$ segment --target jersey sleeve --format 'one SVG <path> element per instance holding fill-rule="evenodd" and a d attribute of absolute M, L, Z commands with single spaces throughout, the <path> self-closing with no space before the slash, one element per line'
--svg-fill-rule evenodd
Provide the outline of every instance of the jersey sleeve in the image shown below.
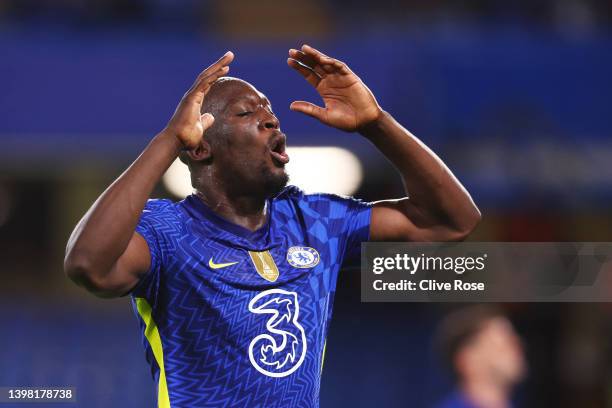
<path fill-rule="evenodd" d="M 338 240 L 338 249 L 339 261 L 343 263 L 349 262 L 352 263 L 359 260 L 361 243 L 369 240 L 372 203 L 366 202 L 358 199 L 331 194 L 315 194 L 307 197 L 318 213 L 326 218 L 328 227 L 327 234 L 329 238 Z"/>
<path fill-rule="evenodd" d="M 346 212 L 346 216 L 344 225 L 346 233 L 346 243 L 344 260 L 354 261 L 359 259 L 361 254 L 361 243 L 369 241 L 370 235 L 370 228 L 372 204 L 355 198 L 345 198 Z"/>
<path fill-rule="evenodd" d="M 175 248 L 173 238 L 180 227 L 172 201 L 159 199 L 150 199 L 147 202 L 135 230 L 139 234 L 144 238 L 149 248 L 151 260 L 150 268 L 131 292 L 131 295 L 135 297 L 143 297 L 148 300 L 150 304 L 154 304 L 156 300 L 160 284 L 163 279 L 163 274 Z"/>

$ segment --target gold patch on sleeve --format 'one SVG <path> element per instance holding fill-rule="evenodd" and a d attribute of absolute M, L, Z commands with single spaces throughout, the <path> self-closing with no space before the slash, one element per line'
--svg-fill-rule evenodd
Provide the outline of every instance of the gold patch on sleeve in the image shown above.
<path fill-rule="evenodd" d="M 261 277 L 268 281 L 273 282 L 277 280 L 279 276 L 279 271 L 269 251 L 263 251 L 259 252 L 253 251 L 249 251 L 250 257 L 254 265 L 256 270 Z"/>

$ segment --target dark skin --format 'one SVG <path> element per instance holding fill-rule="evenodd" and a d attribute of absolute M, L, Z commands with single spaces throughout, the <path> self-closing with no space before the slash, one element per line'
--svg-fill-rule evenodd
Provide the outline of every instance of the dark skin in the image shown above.
<path fill-rule="evenodd" d="M 192 183 L 198 196 L 212 209 L 224 217 L 253 231 L 263 225 L 266 220 L 266 199 L 278 192 L 286 185 L 288 178 L 284 167 L 289 157 L 285 154 L 286 138 L 267 98 L 250 84 L 235 78 L 225 78 L 213 85 L 207 98 L 213 102 L 204 103 L 203 110 L 210 112 L 215 116 L 216 122 L 199 144 L 199 148 L 184 153 L 182 159 L 189 164 L 192 176 Z"/>
<path fill-rule="evenodd" d="M 288 159 L 284 153 L 285 137 L 267 99 L 248 83 L 234 79 L 216 81 L 227 73 L 234 55 L 228 52 L 218 61 L 203 71 L 183 98 L 165 129 L 156 136 L 131 166 L 105 190 L 77 225 L 68 242 L 64 267 L 68 275 L 76 282 L 100 297 L 116 297 L 127 293 L 149 269 L 151 260 L 147 243 L 135 230 L 143 208 L 156 183 L 179 154 L 189 163 L 193 184 L 199 197 L 214 211 L 235 224 L 254 230 L 265 224 L 268 214 L 266 203 L 268 198 L 278 192 L 287 181 L 284 166 Z M 302 75 L 319 93 L 324 103 L 324 108 L 300 100 L 291 104 L 291 109 L 309 115 L 332 127 L 349 132 L 357 132 L 372 142 L 395 166 L 403 178 L 408 197 L 376 202 L 372 211 L 370 234 L 372 241 L 454 241 L 464 239 L 480 221 L 480 214 L 468 193 L 439 158 L 380 107 L 370 90 L 345 64 L 305 45 L 301 49 L 289 51 L 288 65 Z"/>

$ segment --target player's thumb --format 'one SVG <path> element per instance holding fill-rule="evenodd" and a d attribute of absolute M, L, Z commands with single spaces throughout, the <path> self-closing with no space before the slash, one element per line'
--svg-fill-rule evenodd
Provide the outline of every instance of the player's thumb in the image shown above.
<path fill-rule="evenodd" d="M 202 124 L 204 130 L 209 129 L 207 128 L 211 127 L 215 120 L 213 115 L 209 113 L 203 113 L 205 114 L 201 115 L 200 120 Z"/>
<path fill-rule="evenodd" d="M 309 102 L 301 101 L 295 101 L 291 103 L 290 108 L 293 112 L 294 111 L 300 112 L 315 118 L 322 121 L 324 116 L 324 109 L 316 105 Z"/>

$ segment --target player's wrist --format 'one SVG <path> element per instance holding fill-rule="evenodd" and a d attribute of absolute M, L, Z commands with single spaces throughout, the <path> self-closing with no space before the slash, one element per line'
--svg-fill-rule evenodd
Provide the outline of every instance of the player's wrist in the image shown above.
<path fill-rule="evenodd" d="M 363 136 L 369 139 L 379 136 L 382 132 L 386 125 L 385 123 L 390 120 L 388 113 L 381 108 L 379 106 L 377 112 L 371 119 L 365 123 L 358 127 L 357 132 Z"/>
<path fill-rule="evenodd" d="M 167 127 L 159 133 L 154 137 L 161 142 L 170 149 L 177 155 L 183 150 L 186 149 L 182 141 L 181 141 L 176 133 L 171 131 Z"/>

